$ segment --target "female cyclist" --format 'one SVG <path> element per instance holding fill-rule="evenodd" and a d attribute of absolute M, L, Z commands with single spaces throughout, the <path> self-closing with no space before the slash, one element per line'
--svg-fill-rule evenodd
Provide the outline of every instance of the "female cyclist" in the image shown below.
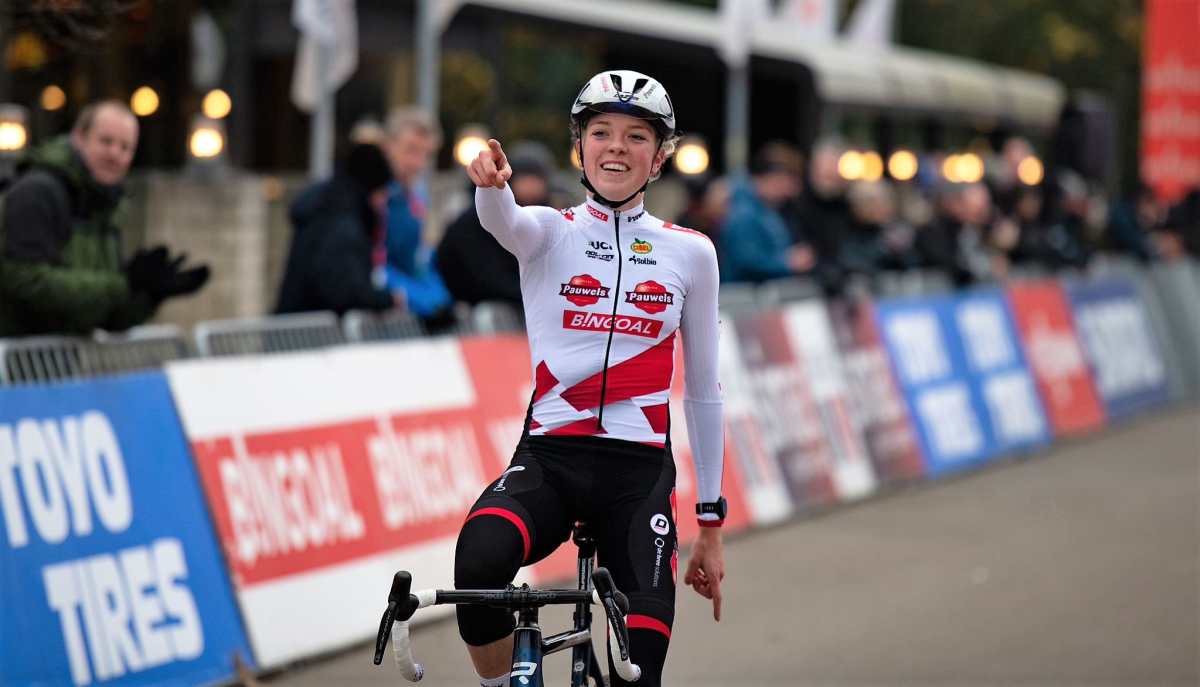
<path fill-rule="evenodd" d="M 508 470 L 485 490 L 464 522 L 456 548 L 455 583 L 459 589 L 502 588 L 513 580 L 519 568 L 545 558 L 567 539 L 576 521 L 587 521 L 597 544 L 597 562 L 610 570 L 617 587 L 628 595 L 631 657 L 644 671 L 639 684 L 659 686 L 673 622 L 677 563 L 675 469 L 671 452 L 668 405 L 677 343 L 682 338 L 685 381 L 684 413 L 695 465 L 701 532 L 683 580 L 713 602 L 714 618 L 719 621 L 724 567 L 720 527 L 725 516 L 725 501 L 720 496 L 723 461 L 723 408 L 718 380 L 718 270 L 714 246 L 706 236 L 657 219 L 643 210 L 644 192 L 674 150 L 677 140 L 674 109 L 664 87 L 652 78 L 633 71 L 605 71 L 591 78 L 570 111 L 574 144 L 584 169 L 585 202 L 573 208 L 519 207 L 506 183 L 512 172 L 499 142 L 493 139 L 467 170 L 476 187 L 476 206 L 482 225 L 519 259 L 535 386 L 523 433 Z M 482 607 L 459 606 L 457 622 L 483 686 L 508 685 L 514 624 L 512 613 Z"/>

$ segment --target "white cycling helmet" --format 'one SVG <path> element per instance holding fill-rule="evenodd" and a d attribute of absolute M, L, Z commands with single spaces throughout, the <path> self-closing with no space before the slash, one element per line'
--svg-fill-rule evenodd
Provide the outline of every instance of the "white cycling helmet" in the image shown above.
<path fill-rule="evenodd" d="M 591 78 L 581 91 L 572 107 L 571 116 L 573 123 L 580 124 L 598 112 L 628 115 L 649 121 L 665 140 L 675 132 L 675 114 L 673 105 L 665 89 L 660 82 L 639 72 L 627 70 L 613 70 L 599 73 Z"/>

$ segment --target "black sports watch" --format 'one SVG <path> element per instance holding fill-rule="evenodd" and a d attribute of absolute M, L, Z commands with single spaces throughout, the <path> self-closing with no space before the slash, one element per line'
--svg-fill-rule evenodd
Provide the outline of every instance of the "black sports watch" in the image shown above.
<path fill-rule="evenodd" d="M 728 509 L 726 499 L 722 496 L 716 502 L 696 503 L 696 512 L 698 516 L 709 513 L 716 514 L 719 520 L 723 520 L 726 518 Z"/>

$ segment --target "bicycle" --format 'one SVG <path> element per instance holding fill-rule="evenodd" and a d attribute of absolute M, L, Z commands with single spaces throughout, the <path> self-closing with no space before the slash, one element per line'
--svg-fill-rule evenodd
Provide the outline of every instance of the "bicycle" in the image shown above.
<path fill-rule="evenodd" d="M 525 584 L 518 588 L 510 584 L 505 590 L 422 590 L 410 594 L 412 577 L 406 570 L 395 573 L 377 636 L 374 664 L 379 666 L 391 634 L 394 656 L 402 675 L 412 683 L 423 679 L 425 669 L 413 660 L 409 638 L 409 621 L 417 610 L 433 605 L 452 604 L 480 604 L 519 613 L 514 639 L 509 687 L 544 687 L 541 668 L 544 656 L 569 648 L 572 652 L 571 687 L 588 687 L 590 678 L 595 678 L 597 687 L 607 687 L 591 642 L 592 603 L 603 607 L 611 630 L 609 652 L 616 672 L 626 681 L 633 682 L 641 677 L 641 669 L 630 660 L 625 616 L 628 612 L 628 598 L 616 589 L 608 570 L 602 567 L 594 568 L 595 544 L 584 523 L 576 523 L 571 540 L 579 547 L 577 589 L 557 590 L 535 590 Z M 538 622 L 538 608 L 556 604 L 575 604 L 574 629 L 543 639 Z"/>

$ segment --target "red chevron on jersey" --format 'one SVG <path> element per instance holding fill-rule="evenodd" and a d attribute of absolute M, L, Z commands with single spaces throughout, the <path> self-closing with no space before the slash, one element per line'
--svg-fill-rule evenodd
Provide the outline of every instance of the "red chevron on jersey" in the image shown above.
<path fill-rule="evenodd" d="M 559 436 L 590 436 L 607 433 L 603 427 L 599 425 L 598 417 L 591 417 L 557 428 L 546 431 L 545 434 Z"/>
<path fill-rule="evenodd" d="M 668 426 L 668 403 L 663 403 L 640 408 L 646 417 L 652 429 L 656 433 L 666 434 Z"/>
<path fill-rule="evenodd" d="M 538 401 L 547 393 L 560 383 L 551 372 L 545 362 L 543 361 L 537 365 L 535 372 L 535 389 L 534 402 Z"/>
<path fill-rule="evenodd" d="M 605 388 L 604 399 L 605 405 L 669 389 L 673 373 L 675 332 L 672 332 L 668 337 L 654 346 L 629 359 L 609 368 L 606 375 L 603 370 L 562 392 L 561 397 L 577 410 L 585 410 L 600 406 L 601 387 Z"/>

